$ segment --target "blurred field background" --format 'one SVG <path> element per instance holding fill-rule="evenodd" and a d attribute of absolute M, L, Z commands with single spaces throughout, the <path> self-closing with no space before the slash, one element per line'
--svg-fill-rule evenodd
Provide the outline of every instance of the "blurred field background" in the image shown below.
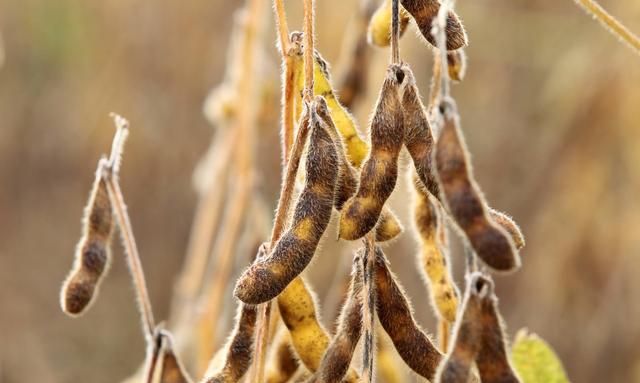
<path fill-rule="evenodd" d="M 158 1 L 0 0 L 0 29 L 6 57 L 0 72 L 0 339 L 0 382 L 117 382 L 129 375 L 143 360 L 144 346 L 133 296 L 119 241 L 115 241 L 114 262 L 96 303 L 83 318 L 71 320 L 59 310 L 59 287 L 69 268 L 80 233 L 80 219 L 99 156 L 108 150 L 114 130 L 107 113 L 115 110 L 132 122 L 132 132 L 125 156 L 122 181 L 158 321 L 167 317 L 174 283 L 183 261 L 197 196 L 192 185 L 192 170 L 209 145 L 213 131 L 202 114 L 202 104 L 210 88 L 222 80 L 234 10 L 242 6 L 242 1 Z M 454 89 L 479 182 L 494 207 L 509 212 L 520 223 L 527 239 L 522 270 L 513 276 L 497 276 L 499 302 L 511 336 L 524 325 L 549 341 L 563 359 L 573 382 L 640 382 L 640 58 L 603 30 L 570 1 L 507 0 L 459 1 L 457 7 L 470 35 L 468 78 Z M 318 48 L 338 71 L 343 37 L 358 1 L 319 0 L 317 7 Z M 415 311 L 424 327 L 435 334 L 433 318 L 413 257 L 416 246 L 408 230 L 389 252 L 392 264 L 413 299 Z M 259 126 L 260 189 L 272 212 L 280 182 L 277 98 L 266 122 Z M 401 54 L 411 64 L 426 96 L 431 70 L 431 53 L 410 28 L 401 43 Z M 324 252 L 306 273 L 322 299 L 335 268 L 348 253 Z M 365 125 L 388 58 L 386 50 L 374 50 L 369 85 L 370 98 L 354 109 L 361 125 Z M 266 55 L 260 64 L 277 91 L 279 60 L 270 10 L 262 37 Z M 640 1 L 602 1 L 603 5 L 635 31 L 640 31 Z M 402 187 L 393 196 L 393 204 L 409 228 L 407 192 Z M 291 29 L 301 28 L 301 2 L 288 1 Z M 452 262 L 462 266 L 463 258 L 457 251 Z M 236 273 L 247 263 L 239 260 Z"/>

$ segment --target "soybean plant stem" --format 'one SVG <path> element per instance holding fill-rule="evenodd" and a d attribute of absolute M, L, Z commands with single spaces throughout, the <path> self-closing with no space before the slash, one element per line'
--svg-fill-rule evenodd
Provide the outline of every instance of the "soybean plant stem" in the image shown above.
<path fill-rule="evenodd" d="M 284 5 L 284 0 L 274 0 L 274 4 L 275 19 L 276 27 L 278 31 L 279 45 L 282 57 L 286 59 L 289 49 L 289 32 L 285 8 Z"/>
<path fill-rule="evenodd" d="M 151 304 L 140 258 L 132 228 L 118 180 L 120 161 L 123 149 L 124 143 L 128 134 L 128 122 L 122 117 L 112 113 L 117 129 L 117 131 L 114 137 L 111 154 L 108 160 L 103 160 L 102 171 L 102 176 L 105 181 L 110 200 L 113 206 L 127 257 L 127 261 L 134 285 L 135 289 L 143 327 L 148 345 L 153 341 L 155 325 Z"/>
<path fill-rule="evenodd" d="M 399 63 L 400 59 L 399 48 L 399 0 L 392 0 L 392 10 L 391 31 L 391 63 L 395 64 Z"/>
<path fill-rule="evenodd" d="M 374 353 L 375 349 L 374 345 L 375 315 L 375 287 L 373 281 L 373 276 L 376 256 L 375 241 L 375 232 L 373 230 L 365 236 L 365 256 L 363 260 L 364 264 L 363 271 L 363 295 L 364 299 L 363 310 L 364 334 L 363 363 L 363 382 L 367 383 L 371 383 L 373 379 Z"/>
<path fill-rule="evenodd" d="M 629 45 L 636 53 L 640 54 L 640 38 L 628 29 L 619 21 L 609 13 L 600 5 L 594 0 L 573 0 L 579 5 L 588 13 L 592 15 L 597 20 L 607 29 L 613 34 Z"/>
<path fill-rule="evenodd" d="M 305 85 L 304 93 L 304 97 L 307 102 L 311 102 L 313 97 L 314 79 L 313 75 L 314 73 L 314 0 L 304 0 L 303 6 L 304 12 L 304 52 Z"/>
<path fill-rule="evenodd" d="M 432 32 L 434 35 L 440 55 L 440 87 L 439 85 L 440 101 L 441 101 L 450 96 L 450 87 L 448 71 L 445 66 L 447 65 L 447 56 L 446 27 L 448 14 L 453 8 L 454 4 L 454 0 L 442 0 L 440 8 L 437 16 L 433 21 L 435 25 L 432 26 Z"/>

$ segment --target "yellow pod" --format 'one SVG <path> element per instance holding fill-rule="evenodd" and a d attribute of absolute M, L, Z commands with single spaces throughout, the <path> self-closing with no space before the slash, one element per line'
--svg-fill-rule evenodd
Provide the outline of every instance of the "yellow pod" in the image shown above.
<path fill-rule="evenodd" d="M 384 0 L 379 7 L 374 13 L 370 19 L 367 31 L 367 41 L 372 45 L 380 47 L 386 47 L 390 45 L 392 10 L 392 4 L 391 0 Z M 399 8 L 399 27 L 400 36 L 402 36 L 408 25 L 410 17 L 407 11 L 401 6 Z"/>
<path fill-rule="evenodd" d="M 419 267 L 429 288 L 432 302 L 438 316 L 444 320 L 451 323 L 455 321 L 459 300 L 459 293 L 453 281 L 448 263 L 448 258 L 439 234 L 443 224 L 440 209 L 421 188 L 416 186 L 416 199 L 414 215 L 417 230 L 419 234 L 421 245 L 419 256 Z"/>
<path fill-rule="evenodd" d="M 314 69 L 314 95 L 324 96 L 334 123 L 344 142 L 346 147 L 347 155 L 351 164 L 358 168 L 367 156 L 369 151 L 369 146 L 360 136 L 354 118 L 344 106 L 340 103 L 332 86 L 331 81 L 328 64 L 316 50 L 315 56 Z M 302 108 L 302 91 L 304 87 L 305 78 L 303 61 L 301 56 L 297 56 L 294 60 L 294 69 L 295 73 L 294 78 L 295 84 L 294 93 L 296 98 L 295 105 L 295 122 L 300 119 Z"/>
<path fill-rule="evenodd" d="M 319 367 L 323 356 L 328 347 L 330 340 L 327 330 L 323 327 L 318 318 L 315 299 L 302 278 L 297 276 L 277 298 L 278 307 L 283 321 L 290 332 L 291 343 L 301 361 L 308 370 L 315 372 Z M 349 370 L 345 382 L 357 382 L 357 376 L 353 370 Z"/>

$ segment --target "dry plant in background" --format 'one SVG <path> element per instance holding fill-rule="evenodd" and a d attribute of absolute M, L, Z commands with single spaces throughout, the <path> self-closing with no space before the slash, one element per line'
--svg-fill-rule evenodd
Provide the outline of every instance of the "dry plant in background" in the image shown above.
<path fill-rule="evenodd" d="M 335 90 L 329 65 L 315 47 L 314 0 L 304 0 L 303 32 L 290 32 L 283 0 L 273 0 L 282 66 L 281 133 L 282 183 L 272 230 L 268 234 L 263 197 L 257 192 L 254 148 L 259 135 L 260 113 L 269 102 L 261 97 L 264 84 L 257 71 L 261 48 L 259 37 L 267 7 L 265 0 L 248 0 L 245 8 L 237 14 L 225 80 L 208 98 L 204 112 L 217 130 L 211 147 L 195 173 L 195 184 L 200 196 L 184 267 L 178 279 L 168 325 L 156 325 L 137 248 L 118 179 L 129 123 L 122 117 L 113 115 L 117 127 L 110 156 L 99 160 L 73 267 L 61 290 L 61 308 L 71 316 L 81 315 L 95 300 L 111 260 L 111 238 L 116 228 L 120 232 L 139 307 L 148 352 L 143 367 L 127 381 L 163 383 L 190 382 L 189 371 L 203 382 L 399 382 L 403 380 L 391 353 L 392 348 L 416 375 L 434 382 L 567 382 L 562 366 L 545 342 L 522 330 L 510 346 L 505 325 L 500 315 L 491 272 L 515 272 L 521 265 L 519 251 L 526 241 L 514 219 L 490 207 L 474 174 L 457 107 L 450 91 L 450 81 L 463 81 L 467 65 L 464 48 L 468 43 L 467 33 L 450 0 L 361 0 L 356 37 L 349 48 L 340 94 Z M 338 307 L 335 332 L 323 327 L 318 299 L 302 273 L 319 251 L 323 237 L 361 242 L 345 278 L 332 281 Z M 438 324 L 436 342 L 415 320 L 412 305 L 383 250 L 384 244 L 402 234 L 415 236 L 419 248 L 414 259 L 423 277 Z M 368 68 L 367 43 L 379 47 L 390 47 L 390 59 L 364 139 L 350 110 L 368 89 L 361 72 Z M 401 59 L 399 40 L 412 20 L 434 54 L 431 93 L 423 98 L 410 65 Z M 402 176 L 412 184 L 414 230 L 408 231 L 386 204 Z M 594 2 L 575 0 L 619 38 L 640 52 L 640 40 Z M 462 295 L 451 273 L 450 228 L 464 243 L 466 285 Z M 237 306 L 233 328 L 225 343 L 219 340 L 225 297 L 233 292 Z M 238 260 L 247 267 L 235 283 L 230 280 L 238 252 L 252 253 L 253 257 Z M 404 147 L 410 159 L 410 171 L 403 173 L 399 166 Z M 332 218 L 338 223 L 338 233 L 326 233 Z"/>

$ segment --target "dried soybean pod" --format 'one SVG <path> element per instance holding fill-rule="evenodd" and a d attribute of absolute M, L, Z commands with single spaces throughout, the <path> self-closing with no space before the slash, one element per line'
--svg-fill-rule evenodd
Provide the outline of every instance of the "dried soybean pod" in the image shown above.
<path fill-rule="evenodd" d="M 160 363 L 160 376 L 159 383 L 191 383 L 192 381 L 185 370 L 174 351 L 173 342 L 171 336 L 168 332 L 162 330 L 159 332 L 161 339 L 161 346 L 159 354 L 161 358 Z"/>
<path fill-rule="evenodd" d="M 299 363 L 297 359 L 294 355 L 291 349 L 291 341 L 289 331 L 282 326 L 280 326 L 277 331 L 271 348 L 271 352 L 265 378 L 266 383 L 284 383 L 290 380 L 299 368 Z"/>
<path fill-rule="evenodd" d="M 356 194 L 345 203 L 340 219 L 339 230 L 340 238 L 351 240 L 359 239 L 369 232 L 377 223 L 384 204 L 394 190 L 398 174 L 398 157 L 403 143 L 404 133 L 403 112 L 400 100 L 405 81 L 405 64 L 392 64 L 388 67 L 370 127 L 371 143 L 371 150 L 361 172 L 359 185 Z"/>
<path fill-rule="evenodd" d="M 402 105 L 404 112 L 405 130 L 404 143 L 413 161 L 421 186 L 434 196 L 439 197 L 439 186 L 434 173 L 433 159 L 434 141 L 432 131 L 427 116 L 425 108 L 421 100 L 419 92 L 415 82 L 415 77 L 410 69 L 407 66 L 405 72 L 407 85 L 402 100 Z"/>
<path fill-rule="evenodd" d="M 369 44 L 380 47 L 386 47 L 390 45 L 391 35 L 391 30 L 392 8 L 391 0 L 383 0 L 383 1 L 370 19 L 367 31 L 367 39 Z M 400 37 L 403 35 L 410 20 L 410 17 L 407 11 L 403 7 L 399 7 L 399 27 Z"/>
<path fill-rule="evenodd" d="M 296 204 L 291 225 L 277 243 L 273 251 L 265 259 L 257 260 L 245 271 L 236 284 L 235 295 L 244 302 L 250 304 L 259 304 L 275 298 L 289 283 L 303 271 L 312 259 L 319 241 L 329 222 L 333 206 L 334 192 L 338 174 L 338 166 L 337 149 L 329 134 L 323 126 L 312 104 L 311 119 L 311 133 L 306 164 L 306 183 Z"/>
<path fill-rule="evenodd" d="M 463 80 L 466 73 L 467 64 L 467 60 L 466 55 L 463 48 L 458 50 L 452 51 L 447 52 L 447 57 L 448 71 L 449 77 L 452 81 L 459 82 Z"/>
<path fill-rule="evenodd" d="M 453 338 L 446 358 L 439 367 L 436 381 L 442 383 L 467 383 L 472 375 L 472 369 L 474 361 L 481 347 L 482 329 L 481 319 L 484 306 L 492 304 L 492 282 L 481 274 L 476 272 L 468 276 L 466 290 L 461 314 L 456 322 Z"/>
<path fill-rule="evenodd" d="M 88 203 L 85 209 L 82 228 L 83 234 L 77 246 L 73 268 L 63 284 L 61 292 L 61 306 L 63 311 L 70 316 L 76 316 L 82 314 L 89 306 L 97 295 L 100 283 L 110 264 L 110 243 L 114 226 L 111 202 L 108 195 L 106 183 L 102 176 L 102 167 L 105 161 L 100 161 Z"/>
<path fill-rule="evenodd" d="M 439 0 L 401 0 L 401 5 L 410 13 L 424 38 L 431 44 L 437 47 L 436 41 L 431 33 L 433 21 L 437 16 L 441 5 Z M 446 25 L 446 38 L 447 50 L 455 50 L 467 45 L 467 36 L 463 25 L 454 11 L 450 11 L 447 16 Z"/>
<path fill-rule="evenodd" d="M 292 344 L 300 360 L 309 371 L 314 372 L 319 368 L 323 356 L 329 344 L 330 340 L 327 330 L 322 325 L 319 320 L 316 299 L 302 278 L 298 277 L 293 280 L 277 298 L 278 307 L 283 321 L 289 330 Z M 357 382 L 357 376 L 351 369 L 345 380 L 349 382 Z"/>
<path fill-rule="evenodd" d="M 366 157 L 369 150 L 367 143 L 360 137 L 354 118 L 340 102 L 331 83 L 330 69 L 328 64 L 316 50 L 314 60 L 314 95 L 320 95 L 325 98 L 333 120 L 337 129 L 341 136 L 345 144 L 349 160 L 354 167 L 359 168 Z M 298 103 L 302 102 L 302 90 L 304 87 L 305 74 L 304 76 L 303 60 L 300 59 L 295 61 L 296 79 L 296 90 L 299 90 L 296 96 Z M 301 111 L 298 107 L 295 117 L 298 121 Z"/>
<path fill-rule="evenodd" d="M 511 237 L 515 246 L 518 250 L 523 248 L 526 244 L 524 236 L 519 226 L 511 217 L 504 213 L 496 210 L 490 207 L 489 212 L 492 219 L 499 225 L 506 230 Z"/>
<path fill-rule="evenodd" d="M 446 204 L 451 215 L 457 225 L 462 231 L 477 254 L 489 267 L 499 271 L 509 271 L 517 269 L 520 265 L 519 255 L 508 233 L 491 219 L 485 200 L 473 176 L 468 153 L 459 125 L 459 118 L 455 109 L 455 102 L 448 98 L 440 109 L 444 109 L 443 124 L 442 130 L 436 144 L 435 161 L 443 200 Z"/>
<path fill-rule="evenodd" d="M 449 323 L 455 322 L 459 294 L 452 277 L 447 255 L 439 234 L 442 229 L 443 219 L 438 206 L 427 193 L 416 186 L 416 200 L 414 214 L 416 228 L 420 238 L 421 244 L 419 259 L 419 267 L 429 288 L 432 304 L 438 316 Z"/>
<path fill-rule="evenodd" d="M 338 326 L 337 331 L 326 351 L 323 357 L 318 370 L 310 382 L 325 383 L 341 383 L 348 370 L 357 344 L 361 336 L 362 330 L 362 310 L 363 300 L 362 293 L 363 267 L 361 255 L 355 255 L 352 268 L 352 276 L 348 296 L 338 320 Z"/>
<path fill-rule="evenodd" d="M 497 306 L 497 299 L 491 288 L 489 304 L 483 305 L 480 323 L 482 327 L 481 344 L 480 350 L 476 358 L 476 363 L 480 377 L 480 380 L 484 383 L 519 383 L 520 380 L 511 365 L 508 355 L 505 341 L 505 337 L 503 321 L 499 313 Z"/>
<path fill-rule="evenodd" d="M 349 162 L 346 156 L 344 146 L 329 112 L 328 107 L 324 98 L 320 96 L 316 96 L 315 101 L 318 106 L 317 110 L 320 117 L 326 125 L 327 130 L 331 135 L 336 145 L 340 165 L 334 200 L 334 206 L 336 210 L 341 211 L 345 202 L 356 193 L 358 185 L 358 171 Z M 376 242 L 384 242 L 392 239 L 398 236 L 403 230 L 402 226 L 399 222 L 395 215 L 386 205 L 383 209 L 375 229 L 376 237 Z"/>
<path fill-rule="evenodd" d="M 249 368 L 253 353 L 253 346 L 257 312 L 256 306 L 240 303 L 238 314 L 235 327 L 227 344 L 224 349 L 225 351 L 224 360 L 221 367 L 211 373 L 208 372 L 202 382 L 205 383 L 234 383 L 239 381 L 245 374 Z"/>
<path fill-rule="evenodd" d="M 437 367 L 443 356 L 433 344 L 429 338 L 420 328 L 413 317 L 411 306 L 404 292 L 389 269 L 385 255 L 380 248 L 376 247 L 375 283 L 377 296 L 376 309 L 380 323 L 389 336 L 400 356 L 411 369 L 426 379 L 432 380 L 436 372 Z"/>

